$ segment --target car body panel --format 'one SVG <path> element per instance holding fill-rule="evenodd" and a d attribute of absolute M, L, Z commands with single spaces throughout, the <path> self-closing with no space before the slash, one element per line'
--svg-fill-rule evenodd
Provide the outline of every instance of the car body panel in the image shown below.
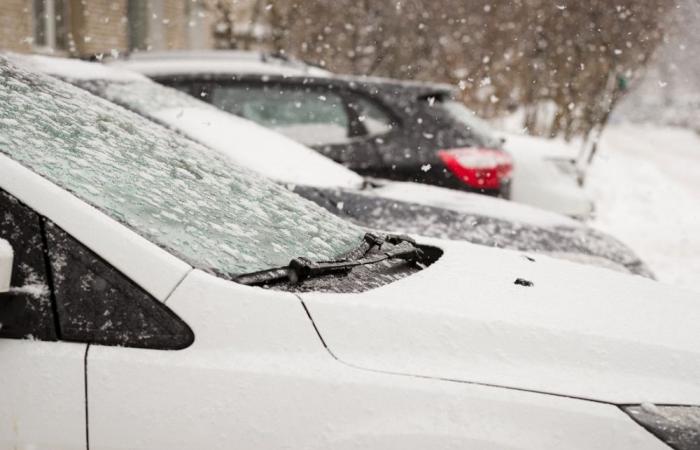
<path fill-rule="evenodd" d="M 384 374 L 352 368 L 334 359 L 318 338 L 300 300 L 295 295 L 237 285 L 194 270 L 166 302 L 191 325 L 197 337 L 191 348 L 176 352 L 158 352 L 112 347 L 91 346 L 88 356 L 90 447 L 99 450 L 168 448 L 173 449 L 205 448 L 224 450 L 245 441 L 245 447 L 266 448 L 347 449 L 426 448 L 533 449 L 584 449 L 608 447 L 659 450 L 664 446 L 614 406 L 483 386 Z"/>
<path fill-rule="evenodd" d="M 510 153 L 514 161 L 514 171 L 511 189 L 511 200 L 581 219 L 590 219 L 595 212 L 593 200 L 578 182 L 579 176 L 575 163 L 576 155 L 569 151 L 564 144 L 554 142 L 546 139 L 520 135 L 506 134 L 504 148 Z M 568 166 L 568 171 L 563 171 L 560 165 Z"/>
<path fill-rule="evenodd" d="M 338 359 L 356 367 L 380 371 L 480 383 L 622 404 L 648 402 L 678 404 L 700 404 L 700 335 L 697 331 L 700 315 L 698 296 L 662 284 L 601 269 L 555 260 L 542 256 L 528 258 L 521 253 L 501 251 L 460 242 L 436 242 L 445 252 L 440 260 L 417 274 L 359 296 L 310 293 L 301 294 L 319 331 L 330 350 Z"/>
<path fill-rule="evenodd" d="M 84 367 L 86 344 L 39 341 L 28 339 L 4 339 L 0 340 L 0 369 L 2 376 L 0 387 L 0 449 L 21 449 L 72 450 L 86 448 L 85 376 Z"/>

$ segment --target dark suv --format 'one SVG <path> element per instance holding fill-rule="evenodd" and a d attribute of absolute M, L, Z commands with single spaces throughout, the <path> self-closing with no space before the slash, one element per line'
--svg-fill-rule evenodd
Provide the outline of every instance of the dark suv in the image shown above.
<path fill-rule="evenodd" d="M 455 100 L 454 89 L 447 85 L 362 77 L 340 76 L 320 70 L 254 53 L 205 52 L 201 53 L 176 53 L 180 59 L 159 54 L 136 57 L 121 63 L 133 70 L 139 71 L 164 84 L 178 88 L 228 111 L 274 129 L 313 148 L 354 171 L 366 176 L 423 183 L 508 197 L 512 165 L 510 156 L 501 149 L 501 141 L 491 137 L 471 111 Z"/>

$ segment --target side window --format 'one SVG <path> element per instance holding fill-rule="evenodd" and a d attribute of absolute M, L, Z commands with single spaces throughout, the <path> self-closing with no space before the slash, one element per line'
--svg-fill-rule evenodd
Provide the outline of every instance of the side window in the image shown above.
<path fill-rule="evenodd" d="M 0 294 L 0 338 L 28 338 L 44 340 L 56 340 L 57 336 L 55 328 L 47 270 L 47 263 L 42 236 L 42 218 L 5 191 L 0 190 L 0 237 L 10 242 L 14 252 L 13 270 L 10 293 Z"/>
<path fill-rule="evenodd" d="M 14 251 L 13 270 L 10 293 L 0 294 L 0 338 L 63 340 L 98 344 L 161 349 L 178 349 L 187 347 L 194 339 L 191 329 L 169 309 L 57 226 L 41 216 L 9 194 L 0 189 L 0 238 L 8 240 Z"/>
<path fill-rule="evenodd" d="M 211 102 L 216 106 L 226 111 L 251 120 L 282 133 L 291 138 L 307 145 L 324 145 L 345 143 L 350 141 L 350 122 L 347 110 L 341 97 L 333 92 L 311 88 L 300 88 L 275 85 L 265 86 L 246 86 L 216 85 L 211 88 Z"/>
<path fill-rule="evenodd" d="M 181 349 L 191 344 L 193 336 L 188 326 L 166 307 L 50 221 L 45 224 L 49 259 L 52 271 L 61 339 L 70 341 L 89 342 L 95 344 L 164 349 Z"/>
<path fill-rule="evenodd" d="M 364 127 L 366 131 L 366 135 L 371 137 L 388 133 L 394 126 L 393 121 L 382 109 L 372 101 L 362 97 L 357 96 L 352 98 L 349 104 L 350 108 L 354 111 L 359 121 Z"/>

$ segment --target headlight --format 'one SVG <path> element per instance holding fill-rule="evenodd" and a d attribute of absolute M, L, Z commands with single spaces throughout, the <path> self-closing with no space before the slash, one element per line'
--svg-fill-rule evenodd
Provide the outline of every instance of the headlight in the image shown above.
<path fill-rule="evenodd" d="M 644 405 L 626 406 L 622 408 L 630 417 L 675 450 L 700 450 L 700 406 L 659 406 L 651 404 L 642 404 Z"/>

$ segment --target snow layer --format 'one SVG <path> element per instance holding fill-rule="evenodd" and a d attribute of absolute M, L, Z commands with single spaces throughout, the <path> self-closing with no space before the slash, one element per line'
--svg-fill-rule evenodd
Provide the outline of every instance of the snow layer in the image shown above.
<path fill-rule="evenodd" d="M 115 68 L 109 68 L 99 63 L 93 63 L 62 58 L 50 57 L 38 55 L 25 55 L 9 54 L 10 59 L 18 61 L 34 70 L 38 72 L 48 73 L 61 78 L 67 78 L 75 80 L 104 80 L 124 82 L 142 81 L 148 79 L 144 76 L 135 72 Z"/>
<path fill-rule="evenodd" d="M 684 129 L 646 125 L 615 125 L 608 128 L 603 134 L 599 153 L 590 171 L 587 185 L 597 201 L 597 217 L 593 224 L 600 229 L 614 235 L 633 248 L 655 273 L 659 280 L 699 291 L 698 278 L 700 271 L 700 174 L 700 137 L 693 132 Z"/>
<path fill-rule="evenodd" d="M 271 131 L 252 122 L 212 108 L 175 107 L 151 112 L 151 116 L 173 128 L 179 130 L 191 138 L 225 154 L 234 162 L 257 172 L 273 180 L 286 183 L 325 187 L 360 188 L 363 183 L 362 177 L 314 151 L 280 134 Z"/>
<path fill-rule="evenodd" d="M 210 59 L 203 58 L 199 60 L 138 60 L 116 61 L 108 64 L 112 67 L 119 67 L 141 73 L 148 76 L 158 76 L 179 75 L 184 73 L 191 74 L 261 74 L 285 76 L 305 76 L 324 77 L 329 75 L 326 71 L 312 67 L 308 68 L 265 63 L 260 61 L 233 61 Z"/>

